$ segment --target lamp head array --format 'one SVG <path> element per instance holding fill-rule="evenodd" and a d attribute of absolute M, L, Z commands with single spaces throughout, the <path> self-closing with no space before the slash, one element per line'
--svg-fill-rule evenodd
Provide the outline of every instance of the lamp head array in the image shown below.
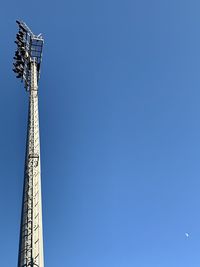
<path fill-rule="evenodd" d="M 16 33 L 16 38 L 15 42 L 17 46 L 17 49 L 15 53 L 13 67 L 14 65 L 13 70 L 15 73 L 17 78 L 22 79 L 20 80 L 25 82 L 24 83 L 26 90 L 29 91 L 30 90 L 31 82 L 31 62 L 35 61 L 37 68 L 37 76 L 39 81 L 40 71 L 40 69 L 42 57 L 42 53 L 43 45 L 44 41 L 41 34 L 35 36 L 32 32 L 24 22 L 16 20 L 17 25 L 18 23 L 19 30 L 17 34 Z"/>

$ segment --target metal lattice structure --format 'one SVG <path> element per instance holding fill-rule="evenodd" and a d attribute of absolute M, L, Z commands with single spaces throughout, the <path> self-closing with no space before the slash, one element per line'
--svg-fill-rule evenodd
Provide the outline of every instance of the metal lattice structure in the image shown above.
<path fill-rule="evenodd" d="M 19 249 L 18 262 L 18 267 L 44 267 L 43 245 L 42 216 L 41 180 L 40 157 L 40 147 L 39 124 L 38 97 L 38 82 L 40 74 L 40 68 L 42 55 L 43 39 L 41 35 L 34 35 L 24 22 L 16 21 L 19 27 L 19 31 L 16 37 L 17 50 L 14 58 L 15 62 L 13 71 L 17 74 L 17 78 L 20 78 L 29 94 L 29 110 L 28 119 L 27 140 L 24 179 L 24 183 L 22 207 Z"/>

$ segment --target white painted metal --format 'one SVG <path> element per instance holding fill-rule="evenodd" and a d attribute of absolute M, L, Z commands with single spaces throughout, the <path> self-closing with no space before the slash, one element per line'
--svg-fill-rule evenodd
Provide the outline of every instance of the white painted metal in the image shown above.
<path fill-rule="evenodd" d="M 29 93 L 29 115 L 28 122 L 27 143 L 27 147 L 25 165 L 24 190 L 23 194 L 22 213 L 20 235 L 19 255 L 18 262 L 18 267 L 25 267 L 29 266 L 34 267 L 44 267 L 43 246 L 42 219 L 42 208 L 41 185 L 40 153 L 39 121 L 38 102 L 38 91 L 37 78 L 38 80 L 37 65 L 33 59 L 30 64 L 31 64 L 31 85 Z"/>

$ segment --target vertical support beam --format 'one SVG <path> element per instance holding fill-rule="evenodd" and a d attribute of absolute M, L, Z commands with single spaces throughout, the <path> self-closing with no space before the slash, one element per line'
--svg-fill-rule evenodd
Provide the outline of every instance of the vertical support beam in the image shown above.
<path fill-rule="evenodd" d="M 34 59 L 31 63 L 31 82 L 29 98 L 29 108 L 28 129 L 27 140 L 26 157 L 25 166 L 24 189 L 23 195 L 22 214 L 20 234 L 20 243 L 19 252 L 18 267 L 35 266 L 40 267 L 44 267 L 43 250 L 42 216 L 42 208 L 41 185 L 40 155 L 40 147 L 39 124 L 38 99 L 37 71 L 37 65 Z"/>

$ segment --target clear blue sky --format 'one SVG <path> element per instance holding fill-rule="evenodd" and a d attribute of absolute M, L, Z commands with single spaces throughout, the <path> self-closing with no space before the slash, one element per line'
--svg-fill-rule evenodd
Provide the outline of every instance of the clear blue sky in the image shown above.
<path fill-rule="evenodd" d="M 22 190 L 28 99 L 28 95 L 12 72 L 12 59 L 15 50 L 16 18 L 24 20 L 35 33 L 44 33 L 45 42 L 40 87 L 40 111 L 43 199 L 45 262 L 48 267 L 200 267 L 200 54 L 200 2 L 196 0 L 101 0 L 13 1 L 2 1 L 0 8 L 0 119 L 1 123 L 0 140 L 0 212 L 0 236 L 1 266 L 6 267 L 17 266 L 17 260 Z M 190 234 L 189 239 L 185 235 L 185 231 Z"/>

